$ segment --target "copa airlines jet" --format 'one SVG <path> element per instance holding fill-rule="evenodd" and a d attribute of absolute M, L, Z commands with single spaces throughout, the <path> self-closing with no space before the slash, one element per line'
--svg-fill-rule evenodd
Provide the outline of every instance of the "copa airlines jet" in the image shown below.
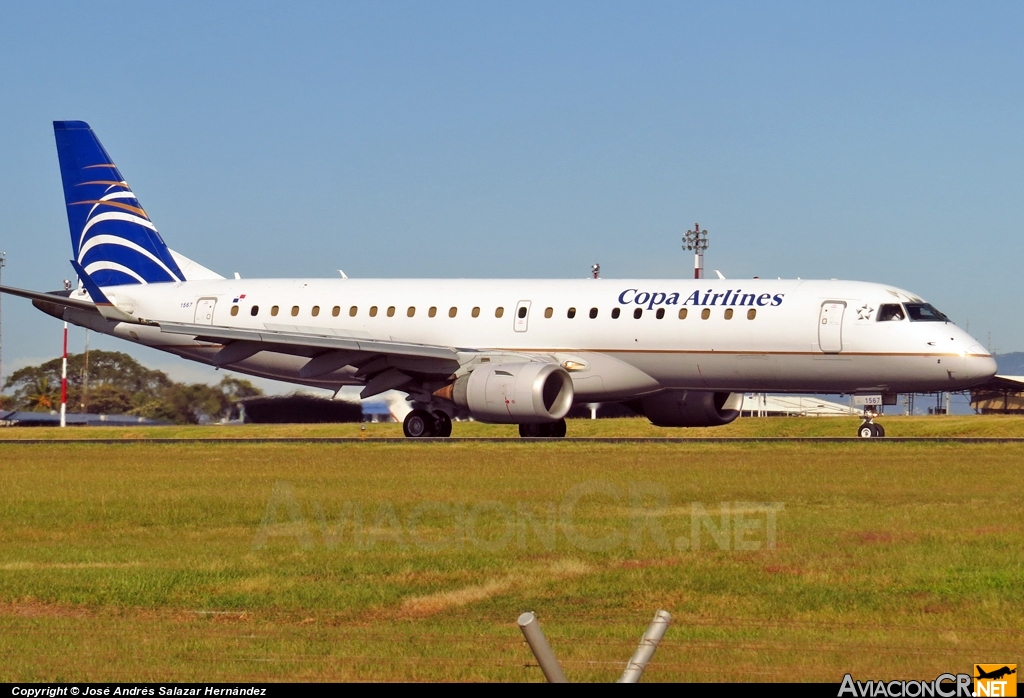
<path fill-rule="evenodd" d="M 720 426 L 736 419 L 743 391 L 842 393 L 866 396 L 866 402 L 894 404 L 897 392 L 957 391 L 985 382 L 996 373 L 996 362 L 981 345 L 917 295 L 888 285 L 834 280 L 653 280 L 227 279 L 170 249 L 87 123 L 63 120 L 54 126 L 79 289 L 68 292 L 44 293 L 8 288 L 1 290 L 32 299 L 38 309 L 80 326 L 233 371 L 316 387 L 363 386 L 363 398 L 394 388 L 407 393 L 414 408 L 403 424 L 408 437 L 451 435 L 451 415 L 464 410 L 480 421 L 518 424 L 522 436 L 564 436 L 566 414 L 574 402 L 627 402 L 658 426 Z M 884 434 L 869 418 L 858 431 L 864 437 Z"/>

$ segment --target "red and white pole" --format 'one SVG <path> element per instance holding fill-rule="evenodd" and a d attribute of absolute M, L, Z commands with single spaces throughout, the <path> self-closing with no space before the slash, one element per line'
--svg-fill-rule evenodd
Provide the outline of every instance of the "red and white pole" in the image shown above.
<path fill-rule="evenodd" d="M 67 378 L 67 360 L 68 356 L 67 352 L 68 340 L 68 324 L 65 320 L 63 330 L 63 353 L 62 368 L 61 391 L 60 423 L 61 428 L 66 426 Z"/>

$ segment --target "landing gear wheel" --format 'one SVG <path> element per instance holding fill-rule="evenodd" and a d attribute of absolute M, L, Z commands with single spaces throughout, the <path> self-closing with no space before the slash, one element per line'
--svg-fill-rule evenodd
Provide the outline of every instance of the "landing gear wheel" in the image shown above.
<path fill-rule="evenodd" d="M 567 431 L 566 420 L 562 419 L 549 425 L 550 429 L 550 436 L 557 438 L 565 438 Z"/>
<path fill-rule="evenodd" d="M 435 422 L 435 432 L 437 437 L 450 437 L 452 432 L 452 422 L 448 414 L 442 411 L 439 411 L 434 414 Z"/>
<path fill-rule="evenodd" d="M 408 414 L 403 423 L 403 430 L 406 437 L 413 438 L 433 437 L 437 432 L 437 426 L 434 417 L 427 410 L 415 409 Z"/>
<path fill-rule="evenodd" d="M 858 429 L 858 436 L 861 438 L 880 438 L 885 436 L 884 428 L 880 425 L 872 422 L 863 422 Z"/>

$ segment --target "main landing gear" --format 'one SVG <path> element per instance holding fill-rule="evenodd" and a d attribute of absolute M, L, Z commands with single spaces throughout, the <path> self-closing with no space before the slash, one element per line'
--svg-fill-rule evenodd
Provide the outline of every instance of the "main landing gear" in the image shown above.
<path fill-rule="evenodd" d="M 880 438 L 885 436 L 885 431 L 882 425 L 873 422 L 873 418 L 877 417 L 877 413 L 865 410 L 864 418 L 865 420 L 858 428 L 858 436 L 861 438 Z"/>
<path fill-rule="evenodd" d="M 412 410 L 403 421 L 403 431 L 406 437 L 413 438 L 425 438 L 450 437 L 452 432 L 452 422 L 448 414 L 440 410 L 433 412 L 420 408 Z M 567 429 L 565 419 L 554 422 L 537 424 L 519 424 L 519 433 L 522 438 L 561 438 L 566 436 Z"/>
<path fill-rule="evenodd" d="M 565 419 L 561 419 L 551 423 L 541 423 L 519 424 L 519 435 L 524 438 L 561 438 L 566 436 L 567 430 Z"/>
<path fill-rule="evenodd" d="M 431 412 L 421 409 L 414 409 L 408 414 L 403 423 L 403 430 L 406 437 L 413 438 L 444 437 L 450 437 L 452 432 L 452 424 L 451 419 L 444 411 Z"/>

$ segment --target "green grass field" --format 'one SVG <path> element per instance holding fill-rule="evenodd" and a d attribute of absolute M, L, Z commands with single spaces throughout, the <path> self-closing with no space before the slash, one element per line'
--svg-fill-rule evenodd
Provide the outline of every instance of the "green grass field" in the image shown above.
<path fill-rule="evenodd" d="M 365 434 L 358 423 L 341 424 L 172 426 L 116 428 L 99 427 L 51 428 L 0 428 L 0 440 L 47 439 L 230 438 L 276 437 L 295 438 L 349 437 L 384 438 L 402 438 L 402 425 L 398 423 L 366 424 Z M 665 428 L 653 426 L 644 418 L 585 420 L 568 420 L 568 437 L 634 437 L 647 438 L 670 437 L 854 437 L 861 418 L 818 418 L 794 417 L 790 418 L 743 418 L 723 427 L 701 428 Z M 1024 419 L 1010 415 L 918 417 L 883 416 L 878 419 L 892 437 L 1024 437 Z M 455 422 L 453 437 L 498 437 L 519 438 L 516 425 L 495 425 L 476 422 Z"/>
<path fill-rule="evenodd" d="M 1024 485 L 1021 478 L 1024 444 L 834 443 L 372 443 L 373 437 L 393 435 L 394 425 L 371 425 L 368 444 L 0 444 L 0 681 L 96 680 L 542 680 L 514 620 L 524 610 L 535 610 L 570 680 L 614 681 L 658 607 L 675 618 L 644 680 L 838 680 L 848 671 L 858 678 L 932 678 L 942 671 L 968 672 L 974 662 L 1020 662 L 1024 643 Z M 930 435 L 943 423 L 957 435 L 1022 435 L 1014 418 L 887 418 L 889 434 Z M 848 435 L 857 422 L 837 419 L 747 420 L 713 432 L 725 435 Z M 160 429 L 151 436 L 234 435 L 351 436 L 352 426 L 274 427 Z M 631 419 L 604 424 L 613 436 L 633 426 L 643 435 L 665 433 Z M 63 436 L 53 430 L 5 429 L 2 438 Z M 496 435 L 503 428 L 456 424 L 470 435 Z M 573 432 L 602 427 L 574 421 Z M 107 431 L 80 428 L 76 438 Z"/>

